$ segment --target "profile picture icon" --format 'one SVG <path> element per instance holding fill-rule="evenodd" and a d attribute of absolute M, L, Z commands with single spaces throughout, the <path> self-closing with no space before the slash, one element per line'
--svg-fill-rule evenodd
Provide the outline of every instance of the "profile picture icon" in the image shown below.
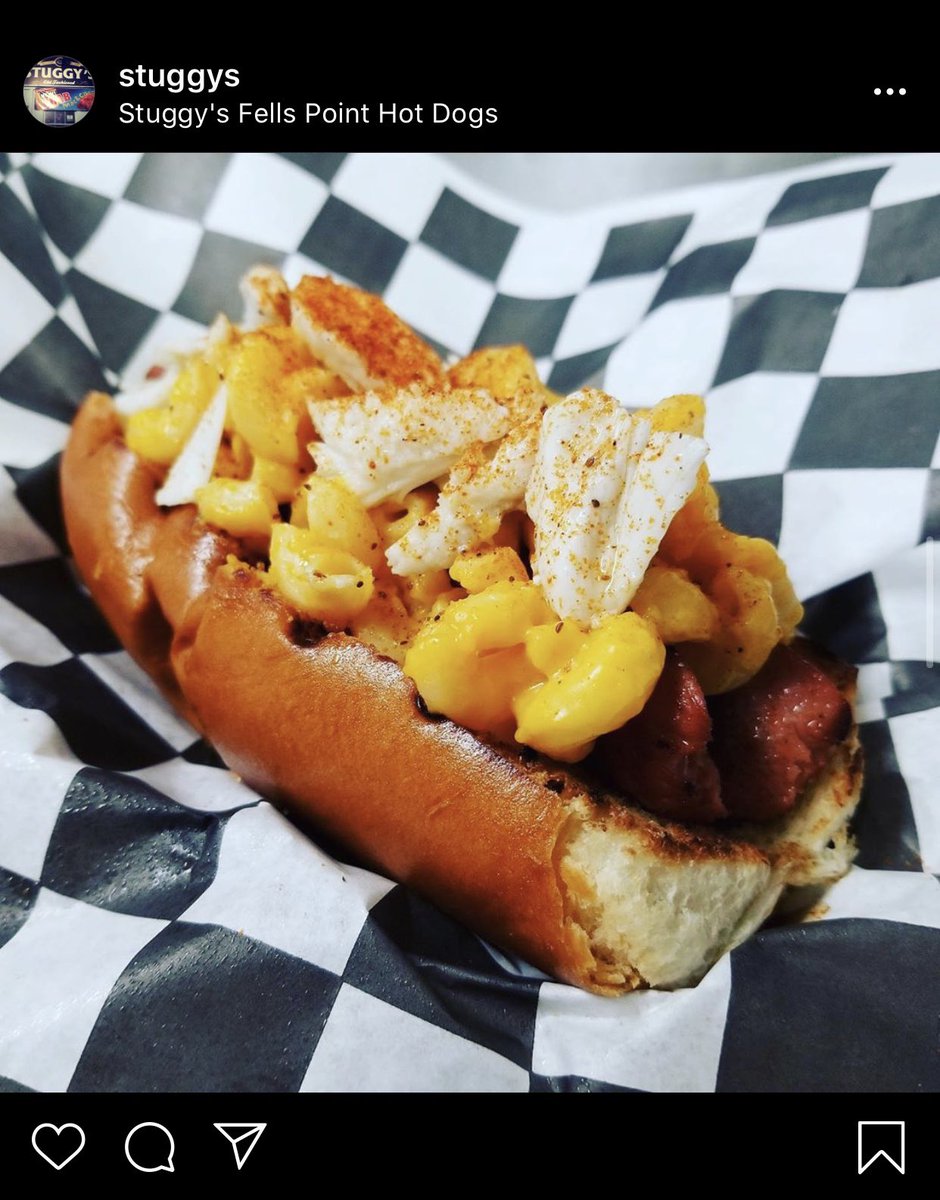
<path fill-rule="evenodd" d="M 24 82 L 23 97 L 28 110 L 35 119 L 48 126 L 67 126 L 75 124 L 86 116 L 94 104 L 95 86 L 91 72 L 79 60 L 63 55 L 45 57 L 35 64 L 28 73 Z"/>

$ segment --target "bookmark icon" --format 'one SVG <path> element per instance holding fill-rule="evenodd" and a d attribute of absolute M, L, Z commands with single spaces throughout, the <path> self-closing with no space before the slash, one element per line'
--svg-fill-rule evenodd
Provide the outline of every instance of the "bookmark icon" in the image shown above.
<path fill-rule="evenodd" d="M 906 1140 L 906 1127 L 904 1121 L 858 1121 L 858 1174 L 860 1175 L 872 1165 L 879 1157 L 883 1158 L 901 1174 L 905 1174 Z"/>
<path fill-rule="evenodd" d="M 241 1170 L 244 1164 L 266 1127 L 266 1123 L 214 1123 L 214 1127 L 230 1142 L 235 1158 L 237 1170 Z"/>

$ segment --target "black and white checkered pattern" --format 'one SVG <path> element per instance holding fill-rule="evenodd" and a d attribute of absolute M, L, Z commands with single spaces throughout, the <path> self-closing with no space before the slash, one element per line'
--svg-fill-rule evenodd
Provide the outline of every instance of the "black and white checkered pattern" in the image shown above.
<path fill-rule="evenodd" d="M 99 1091 L 236 1090 L 936 1090 L 940 1083 L 935 1044 L 936 999 L 940 985 L 939 669 L 928 664 L 940 643 L 932 594 L 940 532 L 940 156 L 873 158 L 687 191 L 564 216 L 527 211 L 474 185 L 432 155 L 0 155 L 0 461 L 0 1089 Z M 57 458 L 78 399 L 166 344 L 185 342 L 221 308 L 238 316 L 237 278 L 258 259 L 282 267 L 289 277 L 322 270 L 377 291 L 440 350 L 462 354 L 481 344 L 524 340 L 556 389 L 599 381 L 627 404 L 647 404 L 677 390 L 708 393 L 711 464 L 730 527 L 778 540 L 807 608 L 806 629 L 861 666 L 861 715 L 869 778 L 857 825 L 859 863 L 831 892 L 823 921 L 765 930 L 718 963 L 697 989 L 600 1000 L 509 962 L 410 892 L 322 850 L 240 784 L 158 697 L 76 584 L 66 553 L 56 492 Z"/>

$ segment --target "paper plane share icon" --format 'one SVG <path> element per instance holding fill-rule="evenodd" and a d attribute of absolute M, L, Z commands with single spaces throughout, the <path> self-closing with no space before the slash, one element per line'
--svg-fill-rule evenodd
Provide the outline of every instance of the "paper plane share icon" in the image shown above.
<path fill-rule="evenodd" d="M 234 1152 L 237 1170 L 241 1170 L 244 1164 L 266 1127 L 266 1123 L 214 1123 L 214 1126 L 230 1143 Z"/>

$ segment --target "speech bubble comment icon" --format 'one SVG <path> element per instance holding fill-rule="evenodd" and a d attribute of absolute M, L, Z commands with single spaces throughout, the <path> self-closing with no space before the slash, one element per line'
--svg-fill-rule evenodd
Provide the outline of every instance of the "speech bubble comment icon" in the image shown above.
<path fill-rule="evenodd" d="M 125 1155 L 129 1163 L 139 1171 L 149 1173 L 161 1171 L 174 1172 L 173 1157 L 175 1153 L 175 1142 L 169 1130 L 161 1124 L 154 1122 L 141 1122 L 129 1131 L 125 1140 Z"/>

